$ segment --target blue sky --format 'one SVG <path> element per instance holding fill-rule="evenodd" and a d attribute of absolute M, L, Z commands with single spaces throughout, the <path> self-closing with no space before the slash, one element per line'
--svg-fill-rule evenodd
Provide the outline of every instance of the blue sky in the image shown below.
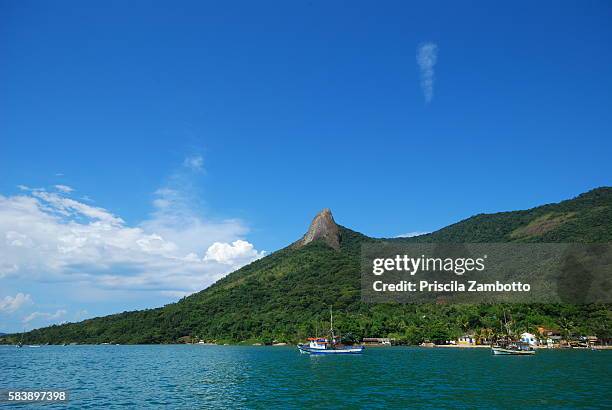
<path fill-rule="evenodd" d="M 0 10 L 0 194 L 4 204 L 0 211 L 4 265 L 0 267 L 0 332 L 136 308 L 162 305 L 200 288 L 243 263 L 284 246 L 302 235 L 315 212 L 329 206 L 339 223 L 372 236 L 395 236 L 406 233 L 431 231 L 478 213 L 521 209 L 568 198 L 595 187 L 610 184 L 612 72 L 612 8 L 608 2 L 514 2 L 503 5 L 484 2 L 85 2 L 1 1 Z"/>

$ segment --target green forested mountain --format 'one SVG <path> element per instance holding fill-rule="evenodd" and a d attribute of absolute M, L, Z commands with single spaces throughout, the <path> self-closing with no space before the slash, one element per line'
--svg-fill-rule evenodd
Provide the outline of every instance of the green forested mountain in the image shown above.
<path fill-rule="evenodd" d="M 294 342 L 327 326 L 328 306 L 333 305 L 336 325 L 344 334 L 352 334 L 355 338 L 391 336 L 406 343 L 446 340 L 466 332 L 498 328 L 503 309 L 510 315 L 517 330 L 533 330 L 539 325 L 555 328 L 566 334 L 595 334 L 602 338 L 612 338 L 612 311 L 609 305 L 433 305 L 365 304 L 360 301 L 360 277 L 359 254 L 361 243 L 377 240 L 335 224 L 330 212 L 326 209 L 316 217 L 306 235 L 295 243 L 237 270 L 203 291 L 161 308 L 123 313 L 39 329 L 25 334 L 25 343 L 62 343 L 67 342 L 90 343 L 173 343 L 183 336 L 191 336 L 218 342 L 266 342 L 271 340 Z M 427 235 L 418 237 L 392 239 L 399 242 L 566 242 L 593 243 L 612 242 L 612 187 L 592 190 L 573 199 L 528 210 L 477 215 Z M 0 338 L 0 342 L 11 343 L 21 336 L 11 335 Z"/>
<path fill-rule="evenodd" d="M 611 227 L 612 221 L 612 188 L 606 187 L 592 190 L 573 199 L 554 204 L 545 205 L 527 210 L 495 213 L 496 214 L 480 214 L 444 228 L 431 234 L 412 239 L 414 240 L 433 242 L 463 242 L 467 243 L 488 242 L 540 242 L 595 243 L 610 242 L 612 235 Z"/>

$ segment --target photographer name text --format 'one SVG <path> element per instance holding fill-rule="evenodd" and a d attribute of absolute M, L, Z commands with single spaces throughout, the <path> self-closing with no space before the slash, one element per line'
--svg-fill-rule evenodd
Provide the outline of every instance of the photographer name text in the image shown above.
<path fill-rule="evenodd" d="M 392 258 L 375 258 L 372 262 L 372 275 L 380 276 L 387 272 L 404 273 L 413 276 L 419 273 L 435 272 L 440 273 L 450 273 L 459 276 L 472 272 L 484 272 L 487 255 L 477 258 L 457 258 L 427 257 L 423 255 L 417 258 L 406 255 L 397 255 Z M 381 280 L 377 280 L 372 282 L 372 287 L 375 292 L 429 292 L 433 293 L 446 292 L 528 292 L 532 289 L 530 284 L 516 281 L 506 283 L 498 281 L 486 283 L 470 280 L 465 281 L 451 280 L 447 282 L 424 280 L 402 280 L 391 283 L 387 283 Z"/>

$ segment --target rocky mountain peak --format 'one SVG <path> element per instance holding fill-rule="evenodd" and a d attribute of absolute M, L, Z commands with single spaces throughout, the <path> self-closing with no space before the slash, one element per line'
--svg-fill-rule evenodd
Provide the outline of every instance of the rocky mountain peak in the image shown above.
<path fill-rule="evenodd" d="M 323 239 L 328 245 L 337 250 L 340 249 L 340 235 L 338 226 L 335 222 L 331 211 L 329 208 L 325 208 L 317 214 L 311 223 L 309 229 L 303 237 L 298 243 L 299 247 L 318 239 Z"/>

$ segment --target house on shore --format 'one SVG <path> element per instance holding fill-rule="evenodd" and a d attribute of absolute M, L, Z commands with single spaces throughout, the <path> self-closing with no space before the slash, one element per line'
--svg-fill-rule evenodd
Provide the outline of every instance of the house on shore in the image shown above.
<path fill-rule="evenodd" d="M 520 335 L 520 338 L 521 342 L 527 343 L 531 346 L 537 346 L 539 345 L 539 341 L 537 337 L 533 334 L 531 333 L 525 332 Z"/>
<path fill-rule="evenodd" d="M 476 343 L 476 339 L 474 335 L 467 335 L 467 334 L 462 336 L 457 339 L 456 344 L 460 346 L 463 345 L 475 345 Z"/>
<path fill-rule="evenodd" d="M 556 348 L 560 347 L 563 338 L 560 331 L 557 329 L 551 328 L 547 328 L 540 325 L 537 329 L 539 334 L 541 335 L 541 344 L 546 345 L 547 348 Z"/>

